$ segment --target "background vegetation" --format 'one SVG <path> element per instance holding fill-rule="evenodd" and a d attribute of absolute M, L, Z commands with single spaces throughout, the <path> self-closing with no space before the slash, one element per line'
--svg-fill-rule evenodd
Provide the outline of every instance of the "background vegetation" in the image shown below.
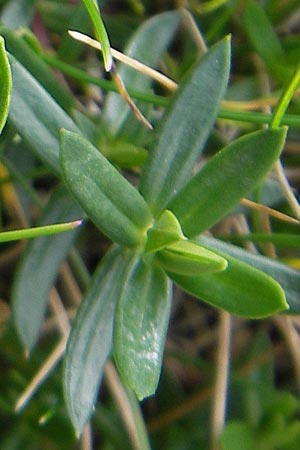
<path fill-rule="evenodd" d="M 233 316 L 209 306 L 175 288 L 160 381 L 156 395 L 145 400 L 139 405 L 134 395 L 121 380 L 113 364 L 108 362 L 95 410 L 80 439 L 76 438 L 65 404 L 62 386 L 62 358 L 68 326 L 98 264 L 110 247 L 110 240 L 87 220 L 84 226 L 52 239 L 50 248 L 44 240 L 2 243 L 0 258 L 1 273 L 0 328 L 0 446 L 2 450 L 27 449 L 154 449 L 297 450 L 300 441 L 299 402 L 300 377 L 298 280 L 299 256 L 299 142 L 300 108 L 297 87 L 299 70 L 300 36 L 299 2 L 294 0 L 275 0 L 255 1 L 234 0 L 182 1 L 110 0 L 99 3 L 112 47 L 124 52 L 133 35 L 132 48 L 140 41 L 136 32 L 152 17 L 167 11 L 178 11 L 178 20 L 157 19 L 156 32 L 144 38 L 142 59 L 179 83 L 205 50 L 228 35 L 232 34 L 232 60 L 229 86 L 204 152 L 205 161 L 237 137 L 262 128 L 272 121 L 272 113 L 282 95 L 295 81 L 289 108 L 280 122 L 290 127 L 282 159 L 283 166 L 277 165 L 263 192 L 257 190 L 228 216 L 210 230 L 211 235 L 283 263 L 293 270 L 289 287 L 293 294 L 292 315 L 282 314 L 257 321 Z M 0 33 L 4 38 L 11 65 L 18 61 L 22 66 L 13 72 L 13 88 L 9 116 L 0 141 L 1 225 L 3 231 L 82 218 L 82 209 L 68 204 L 57 164 L 58 133 L 60 128 L 78 127 L 132 183 L 136 184 L 154 135 L 135 118 L 124 101 L 111 95 L 117 86 L 104 68 L 101 53 L 68 36 L 70 28 L 93 36 L 91 21 L 82 1 L 62 0 L 0 0 Z M 118 68 L 132 98 L 155 127 L 172 94 L 165 84 L 141 81 L 134 71 L 129 74 Z M 21 304 L 29 323 L 41 313 L 29 307 L 31 300 L 47 297 L 50 289 L 50 304 L 42 328 L 26 335 L 15 331 Z M 31 348 L 38 332 L 38 341 L 27 359 L 21 341 Z M 253 201 L 267 206 L 273 210 L 253 205 Z"/>

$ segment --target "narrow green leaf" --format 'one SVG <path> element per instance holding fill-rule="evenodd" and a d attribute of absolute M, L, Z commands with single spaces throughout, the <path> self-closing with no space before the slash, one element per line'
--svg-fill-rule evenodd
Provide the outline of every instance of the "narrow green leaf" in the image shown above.
<path fill-rule="evenodd" d="M 289 306 L 288 314 L 300 314 L 300 300 L 299 296 L 300 288 L 300 275 L 299 271 L 293 269 L 283 264 L 266 257 L 259 255 L 255 255 L 241 248 L 221 241 L 217 239 L 202 237 L 198 239 L 199 243 L 203 244 L 208 248 L 213 251 L 217 250 L 221 251 L 225 254 L 231 255 L 260 270 L 261 270 L 275 279 L 282 287 L 285 293 L 287 302 Z"/>
<path fill-rule="evenodd" d="M 96 148 L 80 135 L 63 130 L 62 134 L 61 157 L 63 173 L 67 184 L 74 195 L 95 225 L 115 242 L 127 246 L 134 246 L 142 243 L 146 236 L 147 229 L 151 225 L 152 219 L 148 206 L 139 193 Z"/>
<path fill-rule="evenodd" d="M 168 206 L 175 214 L 181 224 L 184 234 L 189 237 L 193 237 L 205 231 L 230 212 L 233 207 L 263 179 L 279 156 L 285 141 L 286 128 L 275 130 L 263 130 L 243 136 L 227 146 L 211 159 L 190 181 Z"/>
<path fill-rule="evenodd" d="M 124 140 L 119 140 L 121 141 L 116 141 L 111 144 L 101 145 L 102 152 L 106 157 L 112 164 L 122 168 L 130 168 L 139 166 L 143 165 L 148 155 L 148 153 L 144 148 L 137 146 L 131 142 Z"/>
<path fill-rule="evenodd" d="M 7 119 L 10 100 L 12 83 L 10 67 L 5 49 L 5 43 L 3 37 L 0 36 L 0 135 L 2 131 Z"/>
<path fill-rule="evenodd" d="M 286 301 L 284 292 L 280 285 L 272 278 L 261 271 L 223 252 L 216 250 L 216 253 L 227 260 L 228 266 L 226 270 L 215 273 L 207 273 L 203 275 L 193 277 L 169 273 L 169 275 L 175 283 L 194 296 L 212 305 L 223 309 L 233 314 L 249 318 L 262 318 L 283 310 L 288 308 Z"/>
<path fill-rule="evenodd" d="M 118 246 L 108 252 L 95 273 L 88 292 L 81 304 L 72 327 L 67 346 L 64 368 L 64 389 L 66 402 L 72 423 L 78 435 L 80 435 L 92 412 L 105 365 L 111 351 L 112 343 L 113 325 L 115 306 L 127 276 L 127 267 L 131 259 L 131 253 L 121 251 Z"/>
<path fill-rule="evenodd" d="M 254 48 L 262 58 L 270 69 L 278 76 L 285 77 L 289 71 L 286 65 L 284 52 L 279 38 L 276 34 L 268 17 L 263 7 L 256 2 L 251 1 L 246 8 L 244 18 L 244 27 L 250 41 Z"/>
<path fill-rule="evenodd" d="M 156 217 L 160 215 L 177 192 L 184 186 L 191 175 L 192 169 L 200 154 L 207 138 L 212 128 L 218 112 L 220 102 L 225 93 L 229 75 L 230 57 L 230 40 L 226 38 L 211 48 L 196 64 L 183 81 L 166 111 L 157 140 L 146 163 L 141 177 L 140 190 Z"/>
<path fill-rule="evenodd" d="M 177 219 L 174 214 L 170 211 L 166 209 L 154 224 L 148 231 L 147 236 L 147 241 L 145 247 L 145 253 L 151 253 L 159 250 L 163 248 L 172 243 L 184 238 L 180 225 Z"/>
<path fill-rule="evenodd" d="M 13 241 L 25 239 L 32 239 L 37 237 L 46 236 L 63 233 L 72 230 L 82 224 L 82 220 L 77 220 L 72 222 L 49 225 L 24 229 L 14 230 L 10 231 L 0 232 L 0 243 Z"/>
<path fill-rule="evenodd" d="M 72 120 L 65 112 L 22 65 L 14 58 L 10 55 L 10 61 L 12 73 L 13 86 L 9 114 L 9 120 L 13 124 L 20 135 L 39 158 L 45 163 L 50 165 L 56 172 L 60 172 L 59 157 L 59 131 L 62 127 L 74 131 L 78 131 L 78 129 Z"/>
<path fill-rule="evenodd" d="M 45 89 L 56 101 L 61 107 L 67 111 L 70 111 L 75 104 L 75 100 L 66 88 L 62 84 L 58 82 L 57 78 L 51 69 L 43 60 L 41 55 L 37 54 L 23 38 L 16 32 L 6 26 L 0 25 L 0 34 L 4 37 L 7 49 L 7 51 L 17 59 Z"/>
<path fill-rule="evenodd" d="M 161 370 L 162 358 L 166 333 L 169 320 L 171 293 L 171 285 L 166 275 L 160 268 L 145 264 L 138 254 L 127 270 L 128 275 L 118 302 L 116 313 L 114 331 L 114 356 L 118 369 L 129 386 L 134 390 L 140 400 L 154 393 L 157 387 Z"/>
<path fill-rule="evenodd" d="M 155 69 L 160 62 L 163 55 L 170 43 L 179 24 L 180 18 L 180 14 L 176 11 L 169 11 L 155 16 L 143 23 L 133 35 L 124 50 L 125 54 L 142 62 Z M 128 106 L 120 96 L 119 94 L 112 93 L 107 96 L 103 110 L 102 116 L 105 123 L 113 135 L 118 134 L 124 125 L 130 113 Z M 131 95 L 131 90 L 145 92 L 149 91 L 153 81 L 148 77 L 133 69 L 123 64 L 118 64 L 118 72 Z"/>
<path fill-rule="evenodd" d="M 108 73 L 110 71 L 113 63 L 109 39 L 106 31 L 105 26 L 102 20 L 99 8 L 96 0 L 82 0 L 91 18 L 94 25 L 95 29 L 96 36 L 101 45 L 102 49 L 103 56 L 105 69 Z"/>
<path fill-rule="evenodd" d="M 199 245 L 190 241 L 184 240 L 182 239 L 168 246 L 155 254 L 155 259 L 166 271 L 188 276 L 196 276 L 205 272 L 216 272 L 225 270 L 227 266 L 227 261 L 223 258 Z"/>
<path fill-rule="evenodd" d="M 20 338 L 27 349 L 31 350 L 37 338 L 44 316 L 48 300 L 50 290 L 53 285 L 58 273 L 61 264 L 65 259 L 70 248 L 78 234 L 79 229 L 63 234 L 38 238 L 29 243 L 21 260 L 14 283 L 12 296 L 13 302 L 13 311 L 14 319 Z M 57 192 L 53 197 L 50 202 L 41 221 L 41 224 L 48 224 L 54 222 L 74 220 L 82 215 L 82 211 L 70 198 L 66 193 Z"/>

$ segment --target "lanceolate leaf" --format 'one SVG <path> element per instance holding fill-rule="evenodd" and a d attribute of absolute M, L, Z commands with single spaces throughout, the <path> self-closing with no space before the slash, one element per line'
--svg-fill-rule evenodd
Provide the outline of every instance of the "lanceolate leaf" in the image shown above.
<path fill-rule="evenodd" d="M 72 131 L 78 131 L 77 126 L 65 112 L 33 77 L 15 58 L 10 57 L 10 61 L 12 73 L 13 85 L 9 115 L 9 121 L 12 122 L 20 136 L 25 139 L 29 146 L 40 159 L 45 163 L 50 165 L 56 172 L 60 172 L 59 159 L 59 131 L 62 127 Z"/>
<path fill-rule="evenodd" d="M 153 17 L 144 23 L 131 38 L 130 42 L 126 47 L 124 51 L 125 54 L 142 62 L 154 68 L 157 67 L 173 36 L 178 26 L 180 17 L 179 13 L 173 11 L 163 13 Z M 114 135 L 118 134 L 124 124 L 130 113 L 128 106 L 120 96 L 119 94 L 112 93 L 107 96 L 103 112 L 103 118 L 107 126 Z M 127 88 L 131 88 L 143 92 L 148 91 L 153 81 L 148 77 L 135 70 L 124 65 L 118 65 L 118 72 Z"/>
<path fill-rule="evenodd" d="M 62 135 L 61 156 L 63 172 L 68 186 L 76 198 L 93 222 L 108 236 L 114 241 L 124 246 L 136 246 L 145 239 L 147 229 L 153 221 L 148 207 L 139 193 L 109 162 L 96 148 L 80 135 L 63 130 Z"/>
<path fill-rule="evenodd" d="M 259 255 L 255 255 L 239 247 L 221 241 L 217 239 L 202 237 L 197 240 L 202 244 L 203 244 L 212 251 L 218 250 L 225 254 L 231 255 L 264 272 L 274 278 L 282 287 L 285 293 L 287 302 L 289 306 L 287 313 L 294 314 L 300 314 L 300 300 L 299 296 L 300 288 L 300 275 L 299 271 L 293 269 L 277 261 L 272 260 L 269 258 Z"/>
<path fill-rule="evenodd" d="M 250 191 L 262 180 L 279 156 L 285 141 L 286 128 L 276 130 L 263 130 L 246 135 L 227 146 L 208 162 L 190 181 L 168 206 L 175 214 L 181 224 L 184 234 L 189 237 L 194 237 L 209 228 L 222 218 Z"/>
<path fill-rule="evenodd" d="M 104 258 L 94 276 L 86 297 L 81 304 L 73 324 L 67 347 L 64 369 L 64 387 L 66 402 L 72 422 L 77 433 L 81 433 L 92 412 L 93 406 L 96 399 L 98 388 L 102 377 L 105 364 L 111 351 L 114 314 L 117 299 L 122 291 L 127 275 L 127 268 L 131 258 L 131 251 L 122 252 L 119 247 L 111 250 Z"/>
<path fill-rule="evenodd" d="M 171 294 L 171 285 L 165 273 L 158 267 L 144 263 L 138 255 L 127 270 L 127 280 L 123 287 L 117 306 L 114 331 L 114 355 L 117 366 L 125 380 L 136 393 L 140 400 L 154 393 L 158 383 L 161 369 L 163 349 L 169 318 Z"/>
<path fill-rule="evenodd" d="M 191 175 L 192 169 L 200 154 L 216 118 L 221 100 L 225 93 L 228 79 L 230 62 L 230 42 L 228 37 L 210 49 L 197 63 L 182 82 L 179 89 L 167 110 L 156 142 L 146 163 L 141 179 L 140 190 L 150 206 L 156 218 L 165 209 L 170 201 L 185 184 Z"/>
<path fill-rule="evenodd" d="M 198 298 L 214 306 L 220 307 L 233 314 L 250 318 L 262 318 L 283 310 L 288 308 L 286 301 L 284 292 L 280 285 L 272 278 L 259 270 L 216 249 L 216 253 L 225 258 L 228 263 L 227 269 L 221 272 L 204 274 L 204 275 L 191 277 L 169 273 L 170 277 L 181 287 L 188 292 Z"/>
<path fill-rule="evenodd" d="M 17 329 L 24 346 L 29 350 L 31 350 L 37 338 L 44 316 L 49 296 L 50 289 L 53 285 L 58 273 L 61 264 L 65 259 L 70 248 L 75 239 L 78 234 L 78 230 L 74 230 L 63 234 L 38 238 L 29 243 L 19 266 L 12 293 L 14 318 Z M 41 221 L 41 225 L 63 221 L 73 220 L 82 217 L 83 212 L 75 202 L 65 193 L 57 192 L 53 197 Z"/>
<path fill-rule="evenodd" d="M 0 134 L 6 122 L 8 112 L 10 99 L 11 89 L 11 74 L 8 59 L 6 54 L 5 47 L 4 39 L 0 35 Z"/>

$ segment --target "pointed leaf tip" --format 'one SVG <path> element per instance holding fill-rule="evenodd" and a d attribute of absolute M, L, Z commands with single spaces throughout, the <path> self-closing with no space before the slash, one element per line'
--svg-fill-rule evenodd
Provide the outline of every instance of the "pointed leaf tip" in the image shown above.
<path fill-rule="evenodd" d="M 178 219 L 186 236 L 195 237 L 211 227 L 225 216 L 238 204 L 242 197 L 246 196 L 267 174 L 281 153 L 285 140 L 287 129 L 284 127 L 276 130 L 269 129 L 253 132 L 239 138 L 225 147 L 214 156 L 208 162 L 186 185 L 171 202 L 168 206 L 174 213 Z"/>
<path fill-rule="evenodd" d="M 227 269 L 221 272 L 209 273 L 199 276 L 191 277 L 170 273 L 169 274 L 175 283 L 194 296 L 212 305 L 223 309 L 233 314 L 248 318 L 258 319 L 270 316 L 280 311 L 288 309 L 284 291 L 277 281 L 270 276 L 254 267 L 239 260 L 223 252 L 216 250 L 217 254 L 223 257 L 228 261 L 228 265 Z"/>
<path fill-rule="evenodd" d="M 114 357 L 118 368 L 124 379 L 137 395 L 140 400 L 155 393 L 160 376 L 166 333 L 169 320 L 171 297 L 171 284 L 166 274 L 159 267 L 147 264 L 138 256 L 127 269 L 128 276 L 126 284 L 123 285 L 123 289 L 118 302 L 116 313 L 114 329 Z"/>

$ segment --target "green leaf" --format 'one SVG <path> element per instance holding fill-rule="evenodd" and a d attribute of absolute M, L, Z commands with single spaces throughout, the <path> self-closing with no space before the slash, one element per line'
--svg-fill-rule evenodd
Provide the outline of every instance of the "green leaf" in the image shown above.
<path fill-rule="evenodd" d="M 182 239 L 168 246 L 155 254 L 155 259 L 163 269 L 169 272 L 189 276 L 196 276 L 205 272 L 216 272 L 225 270 L 227 266 L 227 261 L 223 258 L 199 245 L 190 241 Z"/>
<path fill-rule="evenodd" d="M 184 186 L 191 175 L 193 167 L 201 153 L 206 140 L 212 128 L 218 112 L 219 104 L 225 93 L 229 74 L 230 58 L 230 40 L 226 38 L 211 48 L 196 64 L 185 78 L 167 109 L 155 144 L 146 163 L 141 177 L 140 190 L 145 199 L 149 204 L 155 217 L 159 216 L 177 192 Z"/>
<path fill-rule="evenodd" d="M 276 280 L 282 287 L 285 293 L 287 302 L 289 306 L 288 314 L 300 314 L 300 300 L 299 296 L 300 286 L 300 275 L 299 271 L 293 269 L 283 264 L 266 257 L 259 255 L 255 255 L 241 248 L 221 241 L 217 239 L 202 237 L 196 240 L 212 251 L 221 251 L 225 254 L 231 255 L 260 270 L 261 270 Z"/>
<path fill-rule="evenodd" d="M 102 152 L 104 155 L 112 164 L 122 168 L 130 168 L 143 165 L 149 153 L 143 148 L 139 147 L 132 143 L 124 140 L 117 141 L 116 141 L 111 144 L 103 143 L 105 145 L 101 145 Z"/>
<path fill-rule="evenodd" d="M 169 319 L 171 296 L 171 285 L 165 273 L 158 267 L 145 263 L 138 254 L 127 269 L 127 279 L 123 286 L 122 292 L 118 301 L 115 320 L 114 333 L 114 356 L 118 369 L 127 383 L 135 392 L 140 400 L 147 396 L 152 395 L 156 390 L 160 375 L 165 338 Z"/>
<path fill-rule="evenodd" d="M 80 435 L 92 412 L 105 365 L 111 351 L 112 343 L 114 313 L 116 302 L 120 295 L 127 277 L 127 268 L 131 258 L 131 252 L 122 252 L 118 246 L 108 252 L 95 273 L 88 292 L 81 304 L 72 327 L 67 346 L 64 368 L 64 389 L 66 402 L 72 423 L 78 435 Z"/>
<path fill-rule="evenodd" d="M 23 38 L 16 32 L 5 26 L 0 25 L 0 33 L 5 39 L 7 50 L 11 54 L 18 60 L 45 89 L 56 101 L 61 107 L 67 111 L 70 111 L 75 104 L 75 100 L 65 87 L 60 83 L 58 82 L 57 77 L 44 61 L 41 59 L 41 55 L 37 54 Z"/>
<path fill-rule="evenodd" d="M 105 26 L 102 20 L 99 8 L 96 0 L 82 0 L 91 18 L 95 28 L 95 33 L 98 40 L 101 45 L 102 49 L 103 56 L 105 69 L 108 73 L 110 71 L 113 63 L 109 39 L 106 31 Z"/>
<path fill-rule="evenodd" d="M 163 13 L 155 16 L 145 22 L 134 34 L 125 48 L 124 53 L 129 56 L 138 60 L 154 68 L 157 67 L 173 36 L 179 24 L 180 16 L 178 12 L 173 11 Z M 111 133 L 115 135 L 119 133 L 130 113 L 128 106 L 120 96 L 119 94 L 112 93 L 107 96 L 103 110 L 103 119 Z M 152 80 L 148 77 L 133 69 L 124 65 L 118 65 L 118 72 L 122 79 L 127 89 L 131 88 L 141 92 L 146 92 L 152 84 Z M 152 41 L 155 36 L 155 43 Z"/>
<path fill-rule="evenodd" d="M 2 131 L 7 119 L 8 112 L 10 100 L 12 82 L 11 77 L 11 73 L 9 64 L 7 56 L 5 49 L 5 43 L 3 37 L 0 36 L 0 135 Z"/>
<path fill-rule="evenodd" d="M 171 211 L 165 210 L 151 228 L 148 230 L 147 237 L 147 241 L 145 247 L 145 253 L 151 253 L 159 250 L 163 248 L 172 243 L 184 238 L 180 225 L 177 219 Z"/>
<path fill-rule="evenodd" d="M 14 283 L 12 295 L 14 320 L 17 328 L 18 333 L 23 343 L 28 350 L 31 350 L 38 336 L 39 330 L 43 320 L 49 296 L 50 289 L 53 285 L 58 273 L 61 264 L 65 259 L 70 248 L 78 234 L 78 229 L 65 234 L 43 237 L 35 239 L 29 243 L 21 260 Z M 81 209 L 66 194 L 62 194 L 59 190 L 52 198 L 40 223 L 45 224 L 62 221 L 73 220 L 83 215 Z"/>
<path fill-rule="evenodd" d="M 63 130 L 61 138 L 61 158 L 63 173 L 67 184 L 77 200 L 97 227 L 115 242 L 127 246 L 135 246 L 142 243 L 146 236 L 146 230 L 151 225 L 152 219 L 148 206 L 139 193 L 96 148 L 80 135 Z"/>
<path fill-rule="evenodd" d="M 276 34 L 268 17 L 263 7 L 256 2 L 250 2 L 246 8 L 244 18 L 244 24 L 245 30 L 253 47 L 259 54 L 268 66 L 275 74 L 281 78 L 284 78 L 287 74 L 289 77 L 289 69 L 286 64 L 284 52 L 279 38 Z"/>
<path fill-rule="evenodd" d="M 20 136 L 25 140 L 37 156 L 45 163 L 49 165 L 58 173 L 60 171 L 59 158 L 59 131 L 62 127 L 74 131 L 78 131 L 78 129 L 72 120 L 65 112 L 32 76 L 16 59 L 10 56 L 10 61 L 12 73 L 13 86 L 9 114 L 9 121 L 12 122 Z"/>
<path fill-rule="evenodd" d="M 188 292 L 196 297 L 212 305 L 223 309 L 233 314 L 249 318 L 262 318 L 288 308 L 285 297 L 284 292 L 279 284 L 272 278 L 261 271 L 225 253 L 218 250 L 213 250 L 220 256 L 226 259 L 228 263 L 227 269 L 223 271 L 215 273 L 208 273 L 198 276 L 187 276 L 169 273 L 169 275 L 175 283 Z"/>
<path fill-rule="evenodd" d="M 229 213 L 232 208 L 263 179 L 279 156 L 285 141 L 286 128 L 276 130 L 263 130 L 245 135 L 230 144 L 218 153 L 198 172 L 168 206 L 175 214 L 179 221 L 186 236 L 193 237 L 205 231 Z"/>

